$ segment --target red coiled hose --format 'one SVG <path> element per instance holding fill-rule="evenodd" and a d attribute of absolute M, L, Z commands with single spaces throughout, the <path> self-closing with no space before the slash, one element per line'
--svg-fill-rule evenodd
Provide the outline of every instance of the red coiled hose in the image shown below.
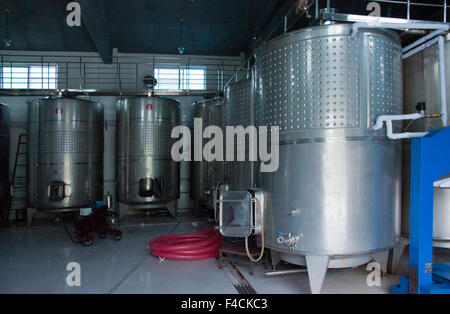
<path fill-rule="evenodd" d="M 215 258 L 219 256 L 219 251 L 221 244 L 221 237 L 218 230 L 207 230 L 191 234 L 182 234 L 162 236 L 152 240 L 149 243 L 149 247 L 153 255 L 164 258 L 176 260 L 200 260 L 204 259 Z"/>

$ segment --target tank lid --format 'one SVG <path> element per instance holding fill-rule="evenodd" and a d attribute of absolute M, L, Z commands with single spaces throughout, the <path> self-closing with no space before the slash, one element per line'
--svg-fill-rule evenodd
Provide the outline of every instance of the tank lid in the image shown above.
<path fill-rule="evenodd" d="M 352 31 L 352 23 L 334 23 L 336 24 L 324 25 L 320 25 L 303 28 L 286 33 L 262 43 L 257 47 L 256 51 L 268 46 L 272 45 L 278 42 L 283 39 L 288 38 L 292 36 L 299 36 L 301 40 L 305 40 L 313 38 L 322 37 L 344 35 L 350 35 Z M 383 33 L 387 36 L 391 36 L 393 40 L 397 40 L 400 45 L 400 35 L 396 31 L 389 29 L 367 29 L 361 28 L 359 32 Z M 328 34 L 320 34 L 320 31 L 327 30 L 334 30 Z"/>

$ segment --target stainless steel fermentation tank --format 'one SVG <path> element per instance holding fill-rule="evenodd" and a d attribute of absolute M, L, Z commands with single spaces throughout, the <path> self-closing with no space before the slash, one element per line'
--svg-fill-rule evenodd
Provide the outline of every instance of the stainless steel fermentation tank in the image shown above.
<path fill-rule="evenodd" d="M 117 141 L 116 145 L 118 188 L 117 194 L 119 202 L 138 209 L 165 208 L 175 217 L 176 203 L 180 196 L 180 164 L 172 159 L 171 152 L 172 146 L 176 140 L 171 138 L 172 129 L 180 124 L 179 103 L 174 100 L 158 97 L 136 97 L 119 100 L 117 106 Z"/>
<path fill-rule="evenodd" d="M 32 209 L 54 211 L 70 211 L 89 206 L 91 202 L 103 200 L 103 160 L 104 110 L 103 105 L 85 100 L 65 98 L 54 98 L 31 101 L 28 105 L 27 142 L 27 170 L 28 188 L 27 192 L 28 208 L 28 220 L 31 224 Z"/>
<path fill-rule="evenodd" d="M 400 143 L 386 139 L 386 130 L 374 131 L 370 128 L 381 114 L 402 114 L 402 54 L 399 35 L 393 31 L 361 29 L 353 38 L 351 25 L 335 24 L 304 29 L 283 35 L 261 46 L 256 53 L 255 75 L 256 85 L 256 126 L 280 126 L 279 170 L 272 173 L 257 173 L 257 187 L 269 193 L 265 217 L 265 244 L 271 251 L 274 264 L 280 260 L 308 267 L 312 292 L 319 292 L 327 268 L 351 267 L 369 262 L 373 258 L 387 261 L 387 253 L 400 239 L 401 148 Z"/>
<path fill-rule="evenodd" d="M 254 125 L 254 86 L 253 75 L 252 77 L 228 85 L 225 91 L 223 114 L 223 128 L 225 134 L 227 126 L 235 127 L 240 126 L 246 128 Z M 249 151 L 248 140 L 244 145 L 238 145 L 235 137 L 235 161 L 224 161 L 224 174 L 223 181 L 227 183 L 229 189 L 236 191 L 254 187 L 255 176 L 254 175 L 254 163 L 249 160 Z M 245 150 L 246 157 L 245 161 L 236 161 L 236 153 L 241 150 Z M 224 135 L 224 142 L 225 150 L 224 155 L 229 148 L 226 145 L 226 135 Z"/>
<path fill-rule="evenodd" d="M 5 104 L 0 103 L 0 148 L 1 146 L 0 155 L 0 215 L 3 213 L 9 213 L 9 211 L 4 211 L 3 208 L 10 206 L 9 202 L 11 194 L 10 185 L 9 153 L 10 151 L 10 133 L 9 129 L 10 125 L 10 114 L 9 107 Z M 8 218 L 0 216 L 0 228 L 2 227 L 1 223 L 6 223 Z"/>
<path fill-rule="evenodd" d="M 212 203 L 213 191 L 216 185 L 221 182 L 223 175 L 223 162 L 219 161 L 215 161 L 209 162 L 202 158 L 202 161 L 196 161 L 192 159 L 191 166 L 191 197 L 195 202 L 196 211 L 202 205 L 209 207 L 213 205 Z M 220 97 L 203 101 L 195 102 L 192 106 L 193 119 L 198 118 L 202 120 L 202 134 L 205 129 L 210 126 L 216 126 L 222 128 L 222 107 L 223 101 Z M 192 150 L 194 147 L 194 133 L 191 131 L 192 141 Z M 203 139 L 202 147 L 211 139 Z M 192 156 L 194 156 L 193 151 L 192 152 Z"/>
<path fill-rule="evenodd" d="M 404 110 L 407 114 L 416 112 L 416 105 L 420 102 L 426 102 L 426 114 L 437 114 L 441 112 L 440 89 L 438 58 L 438 46 L 434 45 L 404 60 Z M 450 248 L 450 188 L 434 187 L 433 246 Z M 402 196 L 402 234 L 407 238 L 409 237 L 410 223 L 410 190 L 411 154 L 411 147 L 410 140 L 406 140 L 402 143 L 403 153 L 403 187 Z M 424 119 L 415 121 L 409 125 L 405 124 L 409 132 L 421 132 L 426 130 L 431 127 L 436 130 L 442 127 L 441 119 Z M 450 42 L 447 37 L 445 44 L 445 61 L 447 72 L 450 67 Z M 450 93 L 447 92 L 447 110 L 450 111 Z M 450 80 L 447 79 L 447 90 L 450 90 Z"/>

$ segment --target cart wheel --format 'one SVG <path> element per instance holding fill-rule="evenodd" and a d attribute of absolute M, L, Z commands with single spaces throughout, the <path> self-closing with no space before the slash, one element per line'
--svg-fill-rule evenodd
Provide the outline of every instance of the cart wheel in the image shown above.
<path fill-rule="evenodd" d="M 92 236 L 84 236 L 82 240 L 82 244 L 87 247 L 91 246 L 92 245 L 94 240 Z"/>
<path fill-rule="evenodd" d="M 121 234 L 118 234 L 114 235 L 114 240 L 117 241 L 121 240 Z"/>
<path fill-rule="evenodd" d="M 100 233 L 99 236 L 101 239 L 105 239 L 107 236 L 107 234 L 105 233 Z"/>

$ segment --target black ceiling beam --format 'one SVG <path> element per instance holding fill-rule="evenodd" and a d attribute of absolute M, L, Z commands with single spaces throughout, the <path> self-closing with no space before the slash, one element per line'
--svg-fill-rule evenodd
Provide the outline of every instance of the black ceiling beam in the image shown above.
<path fill-rule="evenodd" d="M 81 17 L 82 23 L 85 27 L 94 45 L 101 57 L 104 63 L 111 64 L 113 60 L 112 61 L 113 48 L 111 43 L 109 25 L 106 13 L 106 9 L 103 0 L 78 0 L 81 8 Z"/>

